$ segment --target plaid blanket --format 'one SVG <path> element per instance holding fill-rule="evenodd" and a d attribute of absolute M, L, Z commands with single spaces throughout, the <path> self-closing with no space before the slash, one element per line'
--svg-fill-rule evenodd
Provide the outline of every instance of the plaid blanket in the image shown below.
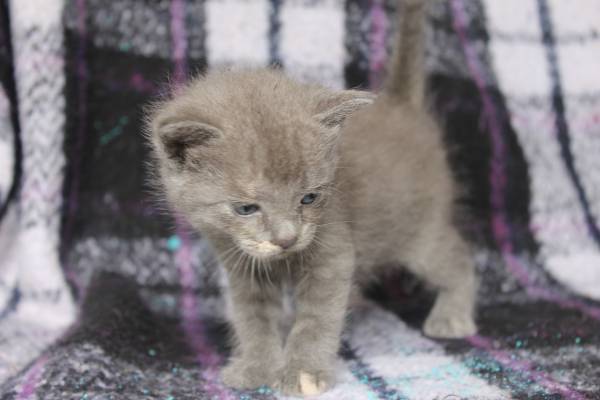
<path fill-rule="evenodd" d="M 395 0 L 26 0 L 0 1 L 0 399 L 278 399 L 270 388 L 241 392 L 223 387 L 218 373 L 228 354 L 219 276 L 212 253 L 202 238 L 174 234 L 173 221 L 148 201 L 144 163 L 147 154 L 140 133 L 143 104 L 175 83 L 213 66 L 276 64 L 298 79 L 319 82 L 334 88 L 357 87 L 377 89 L 383 83 L 397 7 Z M 479 334 L 463 340 L 434 340 L 424 337 L 419 329 L 431 304 L 431 294 L 410 276 L 401 275 L 368 290 L 374 303 L 350 314 L 340 351 L 338 384 L 321 399 L 600 399 L 600 4 L 594 0 L 451 0 L 433 2 L 428 20 L 427 68 L 431 107 L 439 117 L 458 178 L 470 188 L 466 202 L 477 219 L 467 228 L 478 247 L 477 260 L 482 282 L 478 302 Z"/>

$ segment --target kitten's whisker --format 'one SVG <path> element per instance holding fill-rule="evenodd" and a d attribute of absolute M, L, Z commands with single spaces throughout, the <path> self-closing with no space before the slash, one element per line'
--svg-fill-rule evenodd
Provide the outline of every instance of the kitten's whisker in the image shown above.
<path fill-rule="evenodd" d="M 265 271 L 265 274 L 270 286 L 275 287 L 275 286 L 272 281 L 270 275 L 270 265 L 265 265 L 262 260 L 260 262 L 264 271 Z"/>
<path fill-rule="evenodd" d="M 208 268 L 212 268 L 216 266 L 220 265 L 224 266 L 229 259 L 232 254 L 234 255 L 237 253 L 231 251 L 236 250 L 236 246 L 232 246 L 232 247 L 228 249 L 222 253 L 221 254 L 213 255 L 211 259 L 206 261 L 202 263 L 203 267 Z"/>
<path fill-rule="evenodd" d="M 242 250 L 241 249 L 237 249 L 239 250 L 233 254 L 232 258 L 236 255 L 238 255 L 236 262 L 233 267 L 232 269 L 232 273 L 235 274 L 237 274 L 240 266 L 240 262 L 243 258 L 244 254 Z"/>
<path fill-rule="evenodd" d="M 235 263 L 230 263 L 237 254 L 239 260 L 239 255 L 236 253 L 234 253 L 227 261 L 222 264 L 223 268 L 227 271 L 230 271 L 233 275 L 235 272 Z"/>
<path fill-rule="evenodd" d="M 217 254 L 216 259 L 217 262 L 219 262 L 224 265 L 228 259 L 233 253 L 233 255 L 238 254 L 236 250 L 240 250 L 238 246 L 234 245 L 232 246 L 221 253 Z"/>
<path fill-rule="evenodd" d="M 247 255 L 242 251 L 240 258 L 240 261 L 236 267 L 236 268 L 238 271 L 243 273 L 243 278 L 246 279 L 247 269 Z"/>
<path fill-rule="evenodd" d="M 249 279 L 245 276 L 248 274 L 250 274 L 250 259 L 251 257 L 246 253 L 244 253 L 243 260 L 241 265 L 240 268 L 242 268 L 244 272 L 244 278 L 245 280 Z"/>
<path fill-rule="evenodd" d="M 254 290 L 254 283 L 255 265 L 255 257 L 251 256 L 251 290 Z"/>
<path fill-rule="evenodd" d="M 309 256 L 312 260 L 317 254 L 316 249 L 314 247 L 310 247 L 306 250 L 308 250 Z"/>
<path fill-rule="evenodd" d="M 330 191 L 331 191 L 341 194 L 343 194 L 343 192 L 339 189 L 335 187 L 331 186 L 333 187 L 330 187 L 325 190 Z"/>
<path fill-rule="evenodd" d="M 328 250 L 334 250 L 334 247 L 329 244 L 325 242 L 321 239 L 316 236 L 314 236 L 312 240 L 320 246 Z"/>
<path fill-rule="evenodd" d="M 231 253 L 224 258 L 221 263 L 224 265 L 228 263 L 238 254 L 240 250 L 238 250 Z"/>
<path fill-rule="evenodd" d="M 238 246 L 234 244 L 219 254 L 222 256 L 223 256 L 229 253 L 234 250 L 238 250 L 239 248 Z"/>
<path fill-rule="evenodd" d="M 298 287 L 303 286 L 306 282 L 308 280 L 309 276 L 306 272 L 305 268 L 304 267 L 304 257 L 302 251 L 300 254 L 300 269 L 302 276 L 302 277 L 298 283 L 297 285 Z"/>
<path fill-rule="evenodd" d="M 330 225 L 339 224 L 352 223 L 355 221 L 348 220 L 346 221 L 336 221 L 323 224 L 315 224 L 316 227 L 320 227 Z"/>
<path fill-rule="evenodd" d="M 248 279 L 246 277 L 248 269 L 248 265 L 244 266 L 244 265 L 247 261 L 247 254 L 244 252 L 242 252 L 241 263 L 240 267 L 243 272 L 243 276 L 244 280 Z"/>

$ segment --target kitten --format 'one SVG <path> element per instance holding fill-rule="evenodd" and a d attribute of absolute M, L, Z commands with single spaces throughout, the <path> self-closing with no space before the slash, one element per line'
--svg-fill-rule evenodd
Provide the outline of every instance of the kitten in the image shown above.
<path fill-rule="evenodd" d="M 451 176 L 439 130 L 423 106 L 423 74 L 422 69 L 424 2 L 413 0 L 406 3 L 387 87 L 376 101 L 366 92 L 350 91 L 335 92 L 312 85 L 299 84 L 274 71 L 213 72 L 192 82 L 182 93 L 156 107 L 149 117 L 149 138 L 154 151 L 158 176 L 169 203 L 211 241 L 227 273 L 236 343 L 231 360 L 221 373 L 225 384 L 238 388 L 252 388 L 271 384 L 286 394 L 319 394 L 332 384 L 337 350 L 353 282 L 364 283 L 380 270 L 380 265 L 401 264 L 439 289 L 439 296 L 425 324 L 425 334 L 438 337 L 460 337 L 474 333 L 473 310 L 475 287 L 474 269 L 467 246 L 452 224 L 457 188 Z M 287 337 L 281 334 L 278 321 L 282 318 L 282 289 L 292 285 L 296 304 L 295 320 Z"/>
<path fill-rule="evenodd" d="M 232 304 L 231 321 L 236 341 L 232 359 L 222 372 L 224 383 L 237 388 L 254 388 L 265 384 L 278 386 L 284 393 L 301 393 L 301 378 L 304 390 L 323 390 L 333 374 L 332 366 L 338 346 L 354 264 L 352 240 L 347 226 L 338 222 L 346 219 L 341 198 L 337 196 L 336 165 L 338 160 L 339 126 L 353 111 L 373 102 L 373 94 L 357 91 L 331 91 L 318 86 L 295 83 L 276 70 L 215 71 L 197 79 L 170 100 L 155 105 L 148 117 L 148 138 L 154 154 L 154 168 L 161 191 L 170 205 L 210 240 L 227 274 L 229 287 L 227 295 Z M 281 334 L 278 323 L 283 314 L 281 304 L 283 286 L 293 286 L 296 292 L 298 311 L 293 329 L 286 340 Z"/>

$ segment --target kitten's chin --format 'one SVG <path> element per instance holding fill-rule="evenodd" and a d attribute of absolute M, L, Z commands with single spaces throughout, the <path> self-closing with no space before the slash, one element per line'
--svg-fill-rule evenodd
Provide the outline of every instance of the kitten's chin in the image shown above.
<path fill-rule="evenodd" d="M 280 249 L 266 252 L 264 251 L 258 251 L 255 249 L 242 248 L 243 251 L 248 255 L 256 259 L 264 261 L 275 261 L 283 259 L 288 256 L 293 252 L 285 250 Z"/>

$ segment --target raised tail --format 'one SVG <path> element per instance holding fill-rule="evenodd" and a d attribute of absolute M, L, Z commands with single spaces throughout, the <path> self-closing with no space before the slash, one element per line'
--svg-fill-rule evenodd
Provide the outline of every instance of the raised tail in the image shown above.
<path fill-rule="evenodd" d="M 422 107 L 424 99 L 424 77 L 425 17 L 428 0 L 400 0 L 399 3 L 401 7 L 398 11 L 398 25 L 395 43 L 388 69 L 388 77 L 386 86 L 384 90 L 390 96 L 412 104 L 417 107 Z"/>

